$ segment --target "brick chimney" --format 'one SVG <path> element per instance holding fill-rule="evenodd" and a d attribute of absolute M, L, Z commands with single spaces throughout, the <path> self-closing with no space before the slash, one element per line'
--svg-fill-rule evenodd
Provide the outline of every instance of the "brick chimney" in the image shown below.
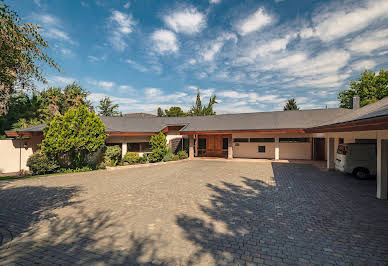
<path fill-rule="evenodd" d="M 355 110 L 360 108 L 360 99 L 358 95 L 356 95 L 352 97 L 350 104 L 351 109 Z"/>

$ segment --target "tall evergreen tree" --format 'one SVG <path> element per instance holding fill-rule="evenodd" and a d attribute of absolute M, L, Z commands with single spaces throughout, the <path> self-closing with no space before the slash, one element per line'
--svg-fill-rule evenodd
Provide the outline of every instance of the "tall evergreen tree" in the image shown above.
<path fill-rule="evenodd" d="M 291 98 L 291 100 L 290 98 L 286 104 L 283 109 L 284 111 L 295 110 L 299 110 L 299 109 L 294 98 Z"/>
<path fill-rule="evenodd" d="M 160 117 L 164 117 L 165 115 L 162 109 L 159 107 L 157 110 L 157 116 Z"/>
<path fill-rule="evenodd" d="M 99 110 L 99 115 L 106 116 L 116 116 L 120 114 L 118 111 L 119 105 L 117 104 L 113 104 L 110 98 L 108 97 L 104 97 L 106 98 L 101 99 L 98 106 L 97 107 Z"/>
<path fill-rule="evenodd" d="M 211 115 L 215 115 L 216 113 L 213 109 L 213 105 L 218 103 L 217 102 L 216 99 L 216 95 L 210 97 L 209 102 L 207 106 L 202 106 L 202 103 L 199 90 L 198 88 L 197 93 L 196 102 L 194 106 L 192 107 L 188 113 L 188 115 L 193 116 L 200 116 Z"/>

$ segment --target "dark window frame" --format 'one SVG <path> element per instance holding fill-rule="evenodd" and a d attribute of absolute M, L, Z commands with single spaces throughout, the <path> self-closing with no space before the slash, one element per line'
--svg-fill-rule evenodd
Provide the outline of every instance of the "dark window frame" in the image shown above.
<path fill-rule="evenodd" d="M 222 149 L 224 150 L 228 149 L 229 143 L 228 142 L 228 138 L 223 138 L 222 142 L 223 146 L 222 144 Z"/>
<path fill-rule="evenodd" d="M 207 139 L 205 138 L 199 138 L 198 141 L 198 149 L 206 149 L 207 143 Z M 203 143 L 204 141 L 204 145 L 203 147 Z"/>
<path fill-rule="evenodd" d="M 234 138 L 233 141 L 235 143 L 248 143 L 249 142 L 249 138 Z"/>
<path fill-rule="evenodd" d="M 250 142 L 255 143 L 271 143 L 275 142 L 275 138 L 250 138 Z"/>
<path fill-rule="evenodd" d="M 310 138 L 279 138 L 279 142 L 282 143 L 308 143 L 310 142 Z"/>
<path fill-rule="evenodd" d="M 259 145 L 258 148 L 258 153 L 266 153 L 266 146 Z"/>

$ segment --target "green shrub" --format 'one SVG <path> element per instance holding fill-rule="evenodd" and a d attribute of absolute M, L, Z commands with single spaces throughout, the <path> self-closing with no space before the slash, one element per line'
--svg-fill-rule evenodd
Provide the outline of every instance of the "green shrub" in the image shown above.
<path fill-rule="evenodd" d="M 188 155 L 186 151 L 184 150 L 182 150 L 177 153 L 177 154 L 180 160 L 185 159 L 189 158 L 188 157 Z"/>
<path fill-rule="evenodd" d="M 139 158 L 138 163 L 143 164 L 145 164 L 149 162 L 148 155 L 146 154 L 144 154 L 140 157 Z"/>
<path fill-rule="evenodd" d="M 113 146 L 107 146 L 105 153 L 105 157 L 104 162 L 105 162 L 105 166 L 116 166 L 119 162 L 121 158 L 122 154 L 121 148 L 119 145 L 115 145 Z"/>
<path fill-rule="evenodd" d="M 56 171 L 59 167 L 59 166 L 55 161 L 50 159 L 41 151 L 37 151 L 37 152 L 33 154 L 29 157 L 27 161 L 27 165 L 34 175 L 45 174 L 56 172 Z"/>
<path fill-rule="evenodd" d="M 136 152 L 127 152 L 123 158 L 122 161 L 129 164 L 134 164 L 138 163 L 139 159 L 139 154 Z"/>
<path fill-rule="evenodd" d="M 52 158 L 59 163 L 62 168 L 70 168 L 74 169 L 89 166 L 87 156 L 98 151 L 104 147 L 106 137 L 104 124 L 99 117 L 89 111 L 87 107 L 83 105 L 80 105 L 76 108 L 69 109 L 64 115 L 57 115 L 44 130 L 44 138 L 41 145 L 43 152 L 50 158 Z"/>
<path fill-rule="evenodd" d="M 161 132 L 159 134 L 155 135 L 152 136 L 150 140 L 150 144 L 152 148 L 152 153 L 148 156 L 150 162 L 159 162 L 163 160 L 165 155 L 167 154 L 167 147 L 166 143 L 167 143 L 165 135 Z"/>
<path fill-rule="evenodd" d="M 177 161 L 181 159 L 180 158 L 179 156 L 175 154 L 173 157 L 173 161 Z"/>
<path fill-rule="evenodd" d="M 67 168 L 60 168 L 58 171 L 58 172 L 63 173 L 72 173 L 83 172 L 92 171 L 93 169 L 89 167 L 84 167 L 80 168 L 71 169 Z"/>
<path fill-rule="evenodd" d="M 174 156 L 175 156 L 173 153 L 169 152 L 168 154 L 167 152 L 163 158 L 163 162 L 173 161 L 174 160 Z"/>

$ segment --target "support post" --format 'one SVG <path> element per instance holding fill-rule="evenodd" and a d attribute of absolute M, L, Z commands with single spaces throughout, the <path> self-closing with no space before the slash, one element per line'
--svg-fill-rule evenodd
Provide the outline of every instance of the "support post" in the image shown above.
<path fill-rule="evenodd" d="M 126 142 L 122 142 L 122 157 L 124 157 L 127 152 L 127 143 Z"/>
<path fill-rule="evenodd" d="M 331 170 L 333 170 L 335 167 L 335 157 L 335 153 L 334 149 L 335 143 L 334 138 L 328 138 L 326 139 L 327 147 L 327 168 Z"/>
<path fill-rule="evenodd" d="M 387 199 L 388 193 L 388 140 L 384 140 L 379 137 L 377 139 L 377 195 L 376 195 L 378 199 Z"/>
<path fill-rule="evenodd" d="M 232 136 L 230 136 L 232 135 L 228 136 L 228 159 L 232 159 L 233 157 L 233 151 L 232 140 Z"/>
<path fill-rule="evenodd" d="M 195 150 L 194 148 L 195 153 L 195 157 L 198 157 L 198 139 L 199 141 L 198 135 L 195 135 Z"/>
<path fill-rule="evenodd" d="M 279 160 L 280 156 L 279 141 L 279 137 L 275 137 L 275 160 Z"/>
<path fill-rule="evenodd" d="M 189 137 L 189 158 L 192 159 L 194 158 L 194 137 L 195 136 L 191 135 Z"/>

